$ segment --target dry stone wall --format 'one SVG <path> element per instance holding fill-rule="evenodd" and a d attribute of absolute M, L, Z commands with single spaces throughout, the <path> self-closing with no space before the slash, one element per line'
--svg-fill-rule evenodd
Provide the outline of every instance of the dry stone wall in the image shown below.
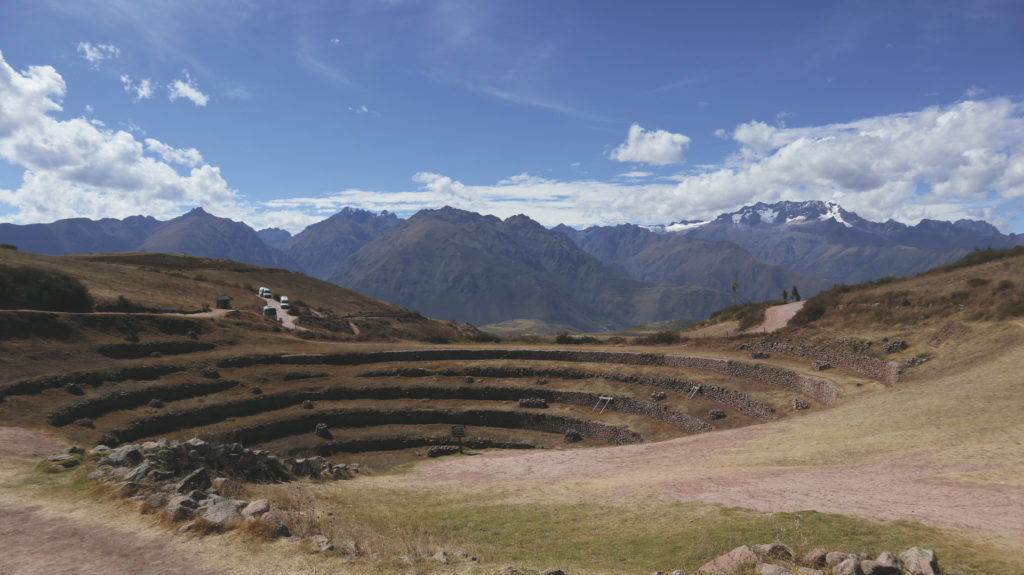
<path fill-rule="evenodd" d="M 555 361 L 581 363 L 608 363 L 634 365 L 663 366 L 714 372 L 733 377 L 748 379 L 803 394 L 823 404 L 833 403 L 840 395 L 839 387 L 827 380 L 804 375 L 780 368 L 757 364 L 706 358 L 658 354 L 618 352 L 554 350 L 427 350 L 321 355 L 263 355 L 228 358 L 220 361 L 217 366 L 228 368 L 263 364 L 284 365 L 360 365 L 391 362 L 409 362 L 489 360 Z"/>
<path fill-rule="evenodd" d="M 47 420 L 53 426 L 63 426 L 85 417 L 96 418 L 112 411 L 124 409 L 133 409 L 156 401 L 165 402 L 212 394 L 237 386 L 237 381 L 223 380 L 208 382 L 184 383 L 170 385 L 152 386 L 142 389 L 120 392 L 79 402 L 59 409 L 49 414 Z"/>
<path fill-rule="evenodd" d="M 846 350 L 811 345 L 807 344 L 795 345 L 787 342 L 763 340 L 744 346 L 756 351 L 780 353 L 794 357 L 810 359 L 819 364 L 828 364 L 841 367 L 891 386 L 899 382 L 903 370 L 898 363 Z"/>
<path fill-rule="evenodd" d="M 99 387 L 105 382 L 117 382 L 129 380 L 145 381 L 154 380 L 168 374 L 185 371 L 188 367 L 178 366 L 138 366 L 134 367 L 125 367 L 107 371 L 79 372 L 42 378 L 23 380 L 0 386 L 0 402 L 8 395 L 29 395 L 38 394 L 48 389 L 63 387 L 69 384 L 88 385 L 92 387 Z"/>

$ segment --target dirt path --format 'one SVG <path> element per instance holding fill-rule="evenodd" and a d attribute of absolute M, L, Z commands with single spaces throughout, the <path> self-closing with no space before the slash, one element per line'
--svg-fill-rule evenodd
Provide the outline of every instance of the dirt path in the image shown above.
<path fill-rule="evenodd" d="M 765 312 L 765 320 L 759 325 L 746 331 L 745 333 L 770 333 L 776 331 L 785 327 L 793 316 L 803 308 L 805 301 L 800 301 L 779 305 L 768 308 Z"/>
<path fill-rule="evenodd" d="M 263 299 L 266 305 L 271 305 L 277 309 L 277 317 L 284 328 L 291 330 L 299 330 L 308 331 L 307 329 L 296 324 L 297 317 L 289 314 L 281 306 L 280 302 L 272 298 L 260 298 Z"/>

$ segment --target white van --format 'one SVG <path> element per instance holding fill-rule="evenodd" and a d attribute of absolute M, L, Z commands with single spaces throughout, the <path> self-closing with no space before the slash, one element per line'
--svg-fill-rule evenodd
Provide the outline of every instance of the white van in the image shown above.
<path fill-rule="evenodd" d="M 267 293 L 269 292 L 268 288 L 264 287 L 261 286 L 258 291 L 259 298 L 260 297 L 267 297 Z"/>
<path fill-rule="evenodd" d="M 288 309 L 290 308 L 290 304 L 288 296 L 282 295 L 280 299 L 280 305 L 282 309 Z"/>
<path fill-rule="evenodd" d="M 263 308 L 263 316 L 273 318 L 277 318 L 277 308 L 271 305 L 268 305 Z"/>

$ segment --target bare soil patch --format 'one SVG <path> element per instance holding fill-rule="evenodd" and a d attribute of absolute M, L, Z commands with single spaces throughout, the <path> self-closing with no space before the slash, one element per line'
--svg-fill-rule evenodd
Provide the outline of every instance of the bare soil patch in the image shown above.
<path fill-rule="evenodd" d="M 64 446 L 39 432 L 17 427 L 0 427 L 0 457 L 13 457 L 27 459 L 42 459 L 62 450 Z"/>
<path fill-rule="evenodd" d="M 746 331 L 745 333 L 771 333 L 779 330 L 787 326 L 789 321 L 804 307 L 806 301 L 800 301 L 771 307 L 765 310 L 765 320 L 759 325 Z"/>

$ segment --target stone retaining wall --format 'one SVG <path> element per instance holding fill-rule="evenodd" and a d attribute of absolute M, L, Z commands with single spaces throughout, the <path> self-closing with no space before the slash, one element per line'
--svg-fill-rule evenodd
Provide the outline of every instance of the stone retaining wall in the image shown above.
<path fill-rule="evenodd" d="M 790 356 L 809 359 L 845 368 L 864 376 L 879 381 L 886 385 L 893 385 L 900 381 L 902 370 L 898 363 L 887 361 L 883 359 L 839 349 L 826 348 L 807 344 L 799 345 L 776 341 L 763 340 L 749 345 L 750 349 L 759 351 L 779 353 Z"/>
<path fill-rule="evenodd" d="M 70 383 L 75 383 L 99 388 L 105 381 L 114 382 L 129 380 L 145 381 L 158 379 L 164 375 L 184 371 L 189 368 L 181 366 L 138 366 L 136 367 L 125 367 L 107 371 L 79 372 L 42 378 L 19 381 L 0 386 L 0 402 L 8 395 L 29 395 L 38 394 L 47 389 L 62 387 Z"/>
<path fill-rule="evenodd" d="M 193 341 L 168 341 L 166 342 L 131 343 L 112 344 L 101 346 L 96 351 L 102 355 L 115 359 L 134 359 L 148 357 L 155 353 L 163 355 L 175 355 L 205 351 L 209 351 L 216 346 L 212 343 Z"/>
<path fill-rule="evenodd" d="M 147 388 L 120 392 L 79 402 L 51 412 L 46 418 L 52 426 L 63 426 L 81 418 L 95 418 L 115 410 L 132 409 L 145 405 L 152 400 L 172 401 L 216 393 L 236 386 L 239 382 L 226 380 L 208 382 L 188 383 L 145 387 Z"/>
<path fill-rule="evenodd" d="M 216 423 L 232 417 L 244 417 L 301 404 L 306 401 L 325 400 L 332 401 L 356 399 L 370 399 L 389 400 L 417 398 L 434 399 L 460 399 L 494 401 L 516 401 L 525 396 L 542 398 L 554 403 L 560 403 L 590 407 L 598 402 L 599 394 L 553 390 L 544 388 L 511 388 L 490 386 L 456 387 L 419 386 L 409 387 L 364 387 L 356 388 L 339 386 L 326 389 L 291 391 L 223 402 L 184 411 L 156 415 L 134 422 L 127 427 L 109 433 L 102 441 L 109 446 L 144 437 L 166 434 L 186 427 L 196 427 Z M 696 417 L 670 409 L 657 403 L 617 397 L 606 409 L 613 411 L 653 418 L 689 433 L 700 433 L 714 430 L 713 426 Z M 142 401 L 141 395 L 134 400 Z"/>
<path fill-rule="evenodd" d="M 353 453 L 361 453 L 371 451 L 391 451 L 443 445 L 457 445 L 457 441 L 449 436 L 439 437 L 396 437 L 354 440 L 334 441 L 289 450 L 286 455 L 293 456 L 303 456 L 313 454 L 326 457 L 338 452 Z M 534 445 L 521 442 L 506 442 L 481 439 L 467 439 L 463 440 L 463 446 L 468 449 L 488 449 L 492 448 L 507 449 L 536 449 Z"/>
<path fill-rule="evenodd" d="M 243 367 L 262 364 L 307 365 L 360 365 L 390 362 L 409 362 L 489 360 L 553 361 L 587 363 L 608 363 L 632 365 L 664 366 L 715 372 L 732 377 L 748 379 L 804 394 L 823 404 L 829 404 L 838 399 L 841 390 L 833 383 L 825 379 L 802 375 L 782 368 L 725 360 L 683 356 L 643 353 L 557 350 L 427 350 L 321 355 L 263 355 L 228 358 L 217 363 L 220 368 Z"/>

